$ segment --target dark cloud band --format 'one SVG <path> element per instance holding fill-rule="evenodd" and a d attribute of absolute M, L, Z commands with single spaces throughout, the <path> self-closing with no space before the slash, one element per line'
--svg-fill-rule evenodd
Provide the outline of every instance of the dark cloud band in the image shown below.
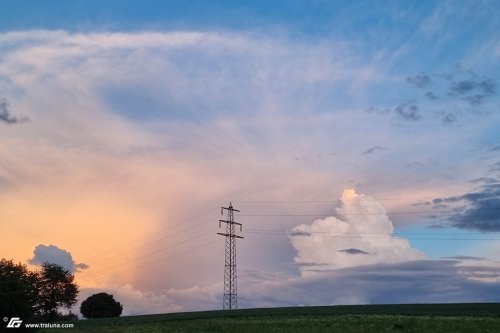
<path fill-rule="evenodd" d="M 463 229 L 474 230 L 486 232 L 500 232 L 500 181 L 494 182 L 494 178 L 488 178 L 487 184 L 481 186 L 478 191 L 467 193 L 463 195 L 444 198 L 437 198 L 432 201 L 433 207 L 438 207 L 449 204 L 459 204 L 463 206 L 455 208 L 454 212 L 445 217 L 441 224 L 447 226 L 451 226 Z"/>

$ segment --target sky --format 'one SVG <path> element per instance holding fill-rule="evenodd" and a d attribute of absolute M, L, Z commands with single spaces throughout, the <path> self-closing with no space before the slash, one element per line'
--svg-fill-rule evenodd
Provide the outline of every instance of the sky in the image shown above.
<path fill-rule="evenodd" d="M 500 22 L 497 18 L 500 5 L 497 1 L 389 1 L 372 6 L 371 1 L 64 1 L 3 1 L 0 26 L 0 256 L 37 268 L 45 261 L 59 263 L 75 274 L 81 300 L 95 292 L 111 292 L 124 306 L 125 315 L 216 309 L 222 308 L 224 257 L 224 238 L 219 236 L 220 207 L 233 203 L 243 229 L 237 243 L 239 307 L 352 304 L 447 302 L 500 302 Z"/>

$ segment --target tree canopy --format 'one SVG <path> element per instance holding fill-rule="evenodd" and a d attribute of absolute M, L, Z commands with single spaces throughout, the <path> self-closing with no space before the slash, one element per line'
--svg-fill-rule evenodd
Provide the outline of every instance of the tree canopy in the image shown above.
<path fill-rule="evenodd" d="M 74 275 L 61 266 L 49 263 L 44 263 L 39 274 L 39 283 L 38 287 L 39 297 L 39 303 L 38 310 L 41 316 L 46 318 L 50 321 L 54 320 L 60 315 L 58 311 L 59 308 L 69 308 L 77 302 L 78 288 L 74 281 Z"/>
<path fill-rule="evenodd" d="M 22 317 L 28 319 L 33 317 L 38 301 L 38 292 L 37 288 L 38 282 L 38 274 L 28 270 L 27 266 L 20 263 L 15 265 L 12 260 L 0 259 L 0 314 L 4 317 Z"/>
<path fill-rule="evenodd" d="M 120 302 L 117 302 L 111 294 L 103 293 L 98 293 L 90 296 L 85 300 L 81 303 L 80 311 L 85 318 L 95 318 L 116 317 L 120 316 L 122 312 L 123 308 Z"/>
<path fill-rule="evenodd" d="M 48 321 L 52 321 L 60 317 L 59 308 L 69 308 L 77 302 L 78 287 L 74 281 L 74 276 L 69 271 L 58 265 L 47 263 L 43 264 L 41 270 L 33 271 L 28 270 L 27 266 L 20 263 L 15 265 L 12 260 L 0 259 L 0 312 L 4 318 L 19 317 L 25 320 L 29 320 L 35 317 L 40 317 Z"/>

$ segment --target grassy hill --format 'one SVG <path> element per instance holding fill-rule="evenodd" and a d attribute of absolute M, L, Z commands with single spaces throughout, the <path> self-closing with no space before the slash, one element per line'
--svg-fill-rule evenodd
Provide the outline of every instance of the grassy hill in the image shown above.
<path fill-rule="evenodd" d="M 389 305 L 327 306 L 247 309 L 228 311 L 212 311 L 163 314 L 75 321 L 75 327 L 71 332 L 124 332 L 128 333 L 143 332 L 341 332 L 346 333 L 369 332 L 447 332 L 500 332 L 500 303 L 495 303 L 469 304 L 423 304 Z M 46 329 L 39 332 L 49 332 L 54 330 Z"/>

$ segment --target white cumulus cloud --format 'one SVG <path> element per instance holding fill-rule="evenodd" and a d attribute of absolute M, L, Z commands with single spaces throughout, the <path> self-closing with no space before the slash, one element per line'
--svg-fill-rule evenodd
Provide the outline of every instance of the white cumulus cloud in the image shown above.
<path fill-rule="evenodd" d="M 295 261 L 300 267 L 302 273 L 351 267 L 383 263 L 393 263 L 424 259 L 426 255 L 411 246 L 408 240 L 393 236 L 394 227 L 383 205 L 371 196 L 356 193 L 354 189 L 344 190 L 341 200 L 341 206 L 336 209 L 338 217 L 331 216 L 323 219 L 316 220 L 310 224 L 301 224 L 292 229 L 290 236 L 290 241 L 297 251 Z"/>
<path fill-rule="evenodd" d="M 174 304 L 172 297 L 165 293 L 148 291 L 142 291 L 129 284 L 122 285 L 117 285 L 98 288 L 83 288 L 80 293 L 79 302 L 73 307 L 72 311 L 79 314 L 81 302 L 93 294 L 103 292 L 105 292 L 113 295 L 115 299 L 123 305 L 123 311 L 122 315 L 134 315 L 147 314 L 162 313 L 177 312 L 183 310 L 181 306 Z"/>

